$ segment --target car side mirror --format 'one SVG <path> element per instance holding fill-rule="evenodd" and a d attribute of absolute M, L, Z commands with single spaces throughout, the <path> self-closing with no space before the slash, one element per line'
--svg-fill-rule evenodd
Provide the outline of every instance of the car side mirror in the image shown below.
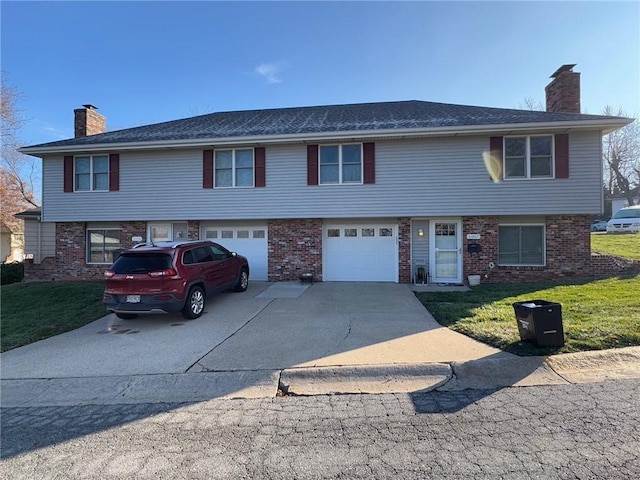
<path fill-rule="evenodd" d="M 237 255 L 237 253 L 235 252 L 231 252 L 231 256 L 236 257 Z"/>

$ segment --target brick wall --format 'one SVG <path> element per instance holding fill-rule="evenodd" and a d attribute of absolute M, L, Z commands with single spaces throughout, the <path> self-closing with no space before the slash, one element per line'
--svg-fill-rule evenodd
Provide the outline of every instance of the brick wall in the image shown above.
<path fill-rule="evenodd" d="M 133 241 L 132 238 L 135 237 L 142 237 L 144 242 L 146 238 L 146 222 L 124 222 L 120 224 L 121 232 L 120 230 L 120 236 L 121 248 L 126 249 L 133 247 L 136 244 L 142 242 Z"/>
<path fill-rule="evenodd" d="M 93 279 L 102 279 L 104 272 L 108 266 L 103 264 L 86 264 L 86 223 L 82 222 L 56 223 L 56 237 L 55 258 L 45 258 L 41 264 L 25 263 L 25 280 L 32 281 L 72 280 Z M 121 248 L 130 248 L 138 242 L 132 240 L 132 237 L 139 236 L 146 239 L 146 222 L 122 222 L 120 226 L 120 236 Z"/>
<path fill-rule="evenodd" d="M 275 281 L 298 280 L 303 273 L 312 273 L 316 281 L 322 281 L 322 219 L 294 219 L 292 220 L 271 220 L 268 224 L 268 281 Z"/>
<path fill-rule="evenodd" d="M 83 222 L 75 222 L 71 223 L 56 223 L 56 255 L 55 260 L 56 272 L 54 278 L 58 280 L 99 279 L 103 277 L 105 267 L 102 265 L 89 265 L 86 261 L 86 224 Z"/>
<path fill-rule="evenodd" d="M 398 242 L 399 274 L 399 283 L 411 283 L 412 277 L 411 252 L 411 218 L 398 218 Z"/>
<path fill-rule="evenodd" d="M 600 277 L 632 270 L 639 267 L 636 263 L 613 257 L 600 255 L 592 255 L 590 243 L 591 235 L 589 226 L 591 217 L 586 215 L 574 216 L 547 216 L 545 226 L 546 266 L 498 266 L 498 217 L 493 216 L 479 217 L 464 217 L 463 222 L 463 232 L 464 280 L 466 284 L 468 275 L 477 274 L 482 276 L 481 282 L 500 283 L 523 282 L 546 280 L 560 280 L 564 278 L 583 278 Z M 477 254 L 470 254 L 467 250 L 468 243 L 479 243 L 483 250 Z M 467 234 L 480 234 L 482 239 L 474 241 L 467 240 Z M 493 269 L 488 268 L 491 261 L 496 265 Z"/>

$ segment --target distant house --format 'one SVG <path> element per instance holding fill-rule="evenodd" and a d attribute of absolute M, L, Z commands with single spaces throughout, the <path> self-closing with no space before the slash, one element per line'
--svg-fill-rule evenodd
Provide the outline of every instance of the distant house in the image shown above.
<path fill-rule="evenodd" d="M 39 223 L 40 236 L 54 241 L 26 249 L 35 257 L 26 274 L 34 278 L 99 278 L 112 261 L 112 251 L 144 241 L 208 238 L 248 257 L 253 280 L 293 280 L 308 272 L 323 281 L 361 281 L 412 282 L 419 264 L 430 282 L 460 284 L 471 274 L 489 274 L 488 281 L 530 280 L 592 274 L 589 221 L 602 210 L 601 136 L 631 122 L 626 118 L 580 114 L 580 74 L 573 71 L 573 65 L 562 65 L 547 88 L 547 112 L 408 101 L 221 112 L 105 133 L 106 120 L 91 104 L 75 111 L 76 136 L 72 139 L 25 147 L 20 151 L 43 159 L 43 206 Z M 38 266 L 50 254 L 54 268 Z M 35 223 L 27 231 L 34 236 Z"/>
<path fill-rule="evenodd" d="M 54 222 L 43 223 L 41 220 L 41 208 L 33 208 L 14 215 L 18 218 L 24 220 L 24 258 L 29 262 L 40 266 L 49 264 L 54 269 L 55 259 L 55 242 L 56 226 Z M 41 275 L 35 279 L 45 279 Z M 51 279 L 47 275 L 46 279 Z"/>
<path fill-rule="evenodd" d="M 11 240 L 12 232 L 10 228 L 3 222 L 0 225 L 0 261 L 5 262 L 11 253 Z"/>
<path fill-rule="evenodd" d="M 622 208 L 629 206 L 629 203 L 626 195 L 622 194 L 617 194 L 609 197 L 611 201 L 612 209 L 612 217 L 616 213 Z M 640 187 L 637 187 L 632 190 L 632 196 L 634 200 L 634 204 L 640 204 Z"/>

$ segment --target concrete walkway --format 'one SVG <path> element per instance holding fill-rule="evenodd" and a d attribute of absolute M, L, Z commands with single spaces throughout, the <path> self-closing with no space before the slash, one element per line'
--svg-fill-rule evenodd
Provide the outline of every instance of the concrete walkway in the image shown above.
<path fill-rule="evenodd" d="M 613 376 L 628 378 L 640 375 L 640 347 L 615 350 L 616 359 L 611 354 L 568 356 L 521 358 L 493 348 L 438 325 L 406 285 L 382 283 L 319 283 L 305 286 L 298 283 L 253 283 L 245 293 L 224 293 L 211 300 L 203 317 L 189 322 L 176 315 L 148 316 L 126 321 L 110 315 L 79 329 L 1 354 L 2 406 L 72 405 L 98 403 L 191 402 L 219 398 L 251 398 L 273 396 L 279 393 L 298 394 L 410 392 L 437 388 L 445 390 L 550 384 L 596 380 Z"/>

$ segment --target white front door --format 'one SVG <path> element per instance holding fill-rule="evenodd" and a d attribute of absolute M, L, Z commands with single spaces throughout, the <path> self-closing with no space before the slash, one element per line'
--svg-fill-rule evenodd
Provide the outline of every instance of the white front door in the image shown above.
<path fill-rule="evenodd" d="M 431 256 L 430 261 L 431 281 L 435 283 L 462 283 L 462 252 L 461 221 L 454 219 L 447 219 L 443 220 L 437 220 L 430 222 L 430 246 Z"/>

